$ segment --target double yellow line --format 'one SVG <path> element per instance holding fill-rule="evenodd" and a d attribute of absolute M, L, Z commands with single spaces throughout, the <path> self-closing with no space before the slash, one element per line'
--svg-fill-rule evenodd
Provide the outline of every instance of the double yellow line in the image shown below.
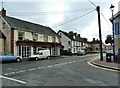
<path fill-rule="evenodd" d="M 102 67 L 100 66 L 94 65 L 94 63 L 95 65 L 94 60 L 97 60 L 96 59 L 86 62 L 91 66 L 102 69 L 114 72 L 120 72 L 120 70 L 115 70 L 111 68 L 111 69 L 106 67 Z"/>

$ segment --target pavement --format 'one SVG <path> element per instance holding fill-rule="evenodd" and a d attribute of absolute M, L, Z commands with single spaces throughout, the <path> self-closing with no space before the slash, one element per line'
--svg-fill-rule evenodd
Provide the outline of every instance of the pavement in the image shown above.
<path fill-rule="evenodd" d="M 96 59 L 92 61 L 91 60 L 91 64 L 95 65 L 96 66 L 109 69 L 118 71 L 119 73 L 120 71 L 120 63 L 115 62 L 114 63 L 113 58 L 111 62 L 107 62 L 106 59 L 106 57 L 104 57 L 102 62 L 100 59 L 101 58 Z"/>

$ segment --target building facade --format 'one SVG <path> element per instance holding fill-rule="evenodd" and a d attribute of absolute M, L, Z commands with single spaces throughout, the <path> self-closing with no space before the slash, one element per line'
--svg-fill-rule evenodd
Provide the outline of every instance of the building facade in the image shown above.
<path fill-rule="evenodd" d="M 18 55 L 24 57 L 28 57 L 30 55 L 35 53 L 36 52 L 37 52 L 42 49 L 48 49 L 50 50 L 50 54 L 53 55 L 60 55 L 60 46 L 61 48 L 60 42 L 60 38 L 58 34 L 54 31 L 51 28 L 47 27 L 37 24 L 22 20 L 7 16 L 6 15 L 6 10 L 2 9 L 0 13 L 1 13 L 0 18 L 0 29 L 3 34 L 4 34 L 5 38 L 3 38 L 5 42 L 4 43 L 3 45 L 2 43 L 2 47 L 5 46 L 4 48 L 4 52 L 10 52 L 14 55 Z"/>
<path fill-rule="evenodd" d="M 71 52 L 73 53 L 71 54 L 75 54 L 79 51 L 83 49 L 86 50 L 89 46 L 87 42 L 87 39 L 85 38 L 81 38 L 80 35 L 81 34 L 73 33 L 73 31 L 70 31 L 69 33 L 59 30 L 58 33 L 60 36 L 60 41 L 62 46 L 64 46 L 64 49 L 62 50 L 67 50 Z"/>

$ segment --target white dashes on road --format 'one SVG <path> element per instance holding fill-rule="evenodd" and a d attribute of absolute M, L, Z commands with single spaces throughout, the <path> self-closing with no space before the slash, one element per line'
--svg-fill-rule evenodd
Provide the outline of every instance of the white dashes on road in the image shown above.
<path fill-rule="evenodd" d="M 88 60 L 86 59 L 82 60 L 79 60 L 70 62 L 66 62 L 58 64 L 50 65 L 42 67 L 33 68 L 25 69 L 27 70 L 22 70 L 14 72 L 3 74 L 6 75 L 10 75 L 14 74 L 21 73 L 28 71 L 35 71 L 35 70 L 48 68 L 59 66 L 70 64 L 83 61 Z"/>

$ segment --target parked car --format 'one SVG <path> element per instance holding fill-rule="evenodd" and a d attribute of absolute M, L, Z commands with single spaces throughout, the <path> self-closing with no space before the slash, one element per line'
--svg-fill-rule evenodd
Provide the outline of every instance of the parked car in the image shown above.
<path fill-rule="evenodd" d="M 77 55 L 86 55 L 86 54 L 85 50 L 81 50 L 77 52 Z"/>
<path fill-rule="evenodd" d="M 18 56 L 15 56 L 10 53 L 4 52 L 0 52 L 0 60 L 1 62 L 8 61 L 14 61 L 18 62 L 22 61 L 22 57 Z"/>
<path fill-rule="evenodd" d="M 62 52 L 61 50 L 61 55 L 72 55 L 72 52 L 71 52 L 67 50 L 63 50 Z"/>
<path fill-rule="evenodd" d="M 39 52 L 35 54 L 28 57 L 29 60 L 36 60 L 45 58 L 49 59 L 50 54 L 50 50 L 39 50 Z"/>

